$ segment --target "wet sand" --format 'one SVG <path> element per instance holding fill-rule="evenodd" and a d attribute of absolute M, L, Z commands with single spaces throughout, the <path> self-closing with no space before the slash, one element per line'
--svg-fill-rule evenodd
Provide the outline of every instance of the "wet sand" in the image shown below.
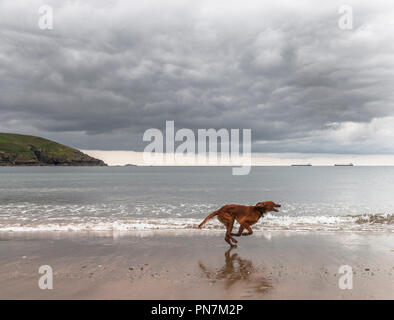
<path fill-rule="evenodd" d="M 0 299 L 394 299 L 394 234 L 353 233 L 311 233 L 279 232 L 261 233 L 241 238 L 237 249 L 229 250 L 221 232 L 205 231 L 149 231 L 151 232 L 103 233 L 54 232 L 50 233 L 0 233 Z M 41 265 L 51 265 L 54 275 L 53 290 L 43 290 L 38 287 L 39 274 L 38 270 Z M 337 271 L 341 265 L 350 265 L 353 271 L 353 290 L 343 290 L 339 288 L 338 281 L 341 275 Z"/>

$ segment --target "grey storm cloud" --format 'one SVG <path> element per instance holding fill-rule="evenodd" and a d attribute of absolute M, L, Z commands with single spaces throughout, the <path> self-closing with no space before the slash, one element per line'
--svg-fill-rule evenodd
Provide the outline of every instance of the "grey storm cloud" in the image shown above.
<path fill-rule="evenodd" d="M 38 1 L 20 2 L 5 0 L 0 2 L 0 131 L 41 135 L 82 149 L 139 150 L 143 149 L 142 133 L 149 128 L 164 128 L 166 120 L 174 120 L 177 128 L 252 128 L 253 151 L 266 152 L 394 153 L 394 89 L 394 5 L 387 1 L 346 1 L 353 9 L 353 30 L 341 30 L 338 26 L 342 1 L 332 1 L 328 4 L 315 1 L 253 1 L 146 1 L 142 3 L 135 1 Z M 45 4 L 52 6 L 54 14 L 54 30 L 41 30 L 38 26 L 38 8 Z"/>

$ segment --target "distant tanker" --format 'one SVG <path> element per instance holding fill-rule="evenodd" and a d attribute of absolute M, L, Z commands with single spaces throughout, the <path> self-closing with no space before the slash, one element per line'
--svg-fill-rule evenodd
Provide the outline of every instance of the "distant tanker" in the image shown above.
<path fill-rule="evenodd" d="M 347 164 L 336 164 L 333 166 L 355 166 L 351 163 Z"/>

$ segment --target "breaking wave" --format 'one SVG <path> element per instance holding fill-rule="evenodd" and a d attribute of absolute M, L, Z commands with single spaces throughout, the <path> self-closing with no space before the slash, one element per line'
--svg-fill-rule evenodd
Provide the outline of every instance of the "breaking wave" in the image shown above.
<path fill-rule="evenodd" d="M 30 219 L 18 219 L 17 221 L 8 219 L 0 219 L 0 231 L 12 231 L 19 232 L 28 231 L 32 232 L 37 231 L 120 231 L 163 230 L 189 230 L 196 229 L 202 219 L 198 218 L 126 218 L 118 219 L 114 216 L 109 217 L 87 217 L 75 219 L 70 219 L 67 221 L 46 221 Z M 361 232 L 365 231 L 374 232 L 394 232 L 394 216 L 391 214 L 371 214 L 340 216 L 302 216 L 276 215 L 268 214 L 255 225 L 253 227 L 254 232 L 271 231 L 339 231 Z M 204 230 L 221 230 L 225 228 L 214 218 L 204 226 Z"/>

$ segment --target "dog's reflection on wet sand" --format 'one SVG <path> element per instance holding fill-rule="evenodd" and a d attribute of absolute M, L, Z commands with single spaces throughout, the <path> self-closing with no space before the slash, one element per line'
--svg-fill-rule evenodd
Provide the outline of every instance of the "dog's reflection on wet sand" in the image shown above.
<path fill-rule="evenodd" d="M 242 259 L 237 253 L 230 254 L 233 248 L 231 248 L 225 252 L 225 264 L 220 268 L 215 269 L 213 268 L 208 268 L 201 262 L 199 262 L 199 266 L 204 275 L 211 281 L 219 281 L 223 282 L 226 289 L 229 289 L 237 283 L 245 283 L 251 294 L 264 294 L 272 288 L 271 280 L 265 276 L 262 269 L 254 267 L 252 261 L 246 259 Z"/>

